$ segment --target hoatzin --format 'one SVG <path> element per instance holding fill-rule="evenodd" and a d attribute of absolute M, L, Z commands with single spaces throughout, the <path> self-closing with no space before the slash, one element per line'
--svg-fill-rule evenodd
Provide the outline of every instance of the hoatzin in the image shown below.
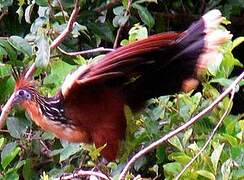
<path fill-rule="evenodd" d="M 207 64 L 219 57 L 218 47 L 232 37 L 228 31 L 224 31 L 217 28 L 223 19 L 219 10 L 212 10 L 204 15 L 201 19 L 194 23 L 185 31 L 181 33 L 170 32 L 153 35 L 146 39 L 135 42 L 109 53 L 100 61 L 79 67 L 77 70 L 67 76 L 62 86 L 55 96 L 51 97 L 45 97 L 40 94 L 32 82 L 20 77 L 16 82 L 14 103 L 19 103 L 24 107 L 34 122 L 44 130 L 52 132 L 59 138 L 74 142 L 93 143 L 98 147 L 106 145 L 102 152 L 103 157 L 108 160 L 115 160 L 118 153 L 120 142 L 125 137 L 126 125 L 126 121 L 124 113 L 124 106 L 127 105 L 134 111 L 139 110 L 138 106 L 150 98 L 162 95 L 175 93 L 181 91 L 187 92 L 197 87 L 199 83 L 199 76 L 206 68 Z"/>

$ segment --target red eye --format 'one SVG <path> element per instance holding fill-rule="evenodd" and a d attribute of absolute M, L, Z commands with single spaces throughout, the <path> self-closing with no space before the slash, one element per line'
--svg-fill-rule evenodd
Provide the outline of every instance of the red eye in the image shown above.
<path fill-rule="evenodd" d="M 24 94 L 24 91 L 22 90 L 20 90 L 18 94 L 21 96 L 25 95 Z"/>

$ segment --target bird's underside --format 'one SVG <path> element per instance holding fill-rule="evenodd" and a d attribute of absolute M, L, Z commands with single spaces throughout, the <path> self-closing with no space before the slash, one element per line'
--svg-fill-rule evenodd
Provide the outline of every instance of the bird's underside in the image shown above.
<path fill-rule="evenodd" d="M 199 76 L 208 63 L 213 60 L 218 54 L 217 47 L 231 38 L 230 34 L 216 29 L 222 19 L 220 12 L 216 10 L 212 10 L 182 33 L 162 33 L 117 49 L 113 52 L 109 53 L 100 61 L 81 67 L 71 74 L 66 77 L 61 89 L 54 98 L 47 98 L 43 97 L 36 92 L 30 83 L 20 79 L 17 83 L 15 91 L 18 92 L 22 89 L 31 89 L 33 97 L 30 101 L 23 101 L 22 104 L 27 110 L 35 122 L 45 130 L 53 132 L 57 137 L 71 141 L 76 142 L 94 143 L 98 147 L 106 145 L 101 154 L 108 160 L 114 160 L 118 154 L 120 141 L 124 138 L 126 129 L 126 122 L 124 112 L 124 106 L 128 105 L 134 110 L 138 110 L 138 106 L 150 98 L 162 95 L 175 93 L 181 91 L 190 91 L 197 87 Z"/>

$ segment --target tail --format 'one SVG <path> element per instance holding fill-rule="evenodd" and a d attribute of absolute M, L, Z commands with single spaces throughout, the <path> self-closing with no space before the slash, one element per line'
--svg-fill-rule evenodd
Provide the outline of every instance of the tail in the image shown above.
<path fill-rule="evenodd" d="M 153 60 L 153 62 L 149 67 L 141 66 L 143 75 L 139 77 L 136 81 L 127 85 L 125 89 L 126 95 L 129 105 L 136 107 L 141 103 L 150 98 L 168 94 L 172 94 L 181 91 L 187 92 L 193 90 L 198 86 L 200 77 L 202 73 L 206 68 L 208 64 L 216 60 L 221 56 L 217 48 L 231 38 L 232 36 L 229 32 L 218 29 L 219 25 L 223 19 L 219 10 L 212 10 L 207 13 L 199 20 L 193 24 L 185 31 L 176 36 L 170 41 L 168 39 L 168 44 L 161 43 L 165 45 L 143 54 L 144 58 Z M 151 43 L 154 44 L 153 37 L 150 37 L 146 40 L 150 42 L 150 38 L 152 39 Z M 166 34 L 157 35 L 158 37 L 155 41 Z"/>

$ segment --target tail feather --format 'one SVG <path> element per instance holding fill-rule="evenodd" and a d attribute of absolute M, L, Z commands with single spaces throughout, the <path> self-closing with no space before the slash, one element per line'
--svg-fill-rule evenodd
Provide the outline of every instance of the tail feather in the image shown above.
<path fill-rule="evenodd" d="M 188 92 L 196 88 L 199 84 L 199 79 L 202 73 L 206 68 L 208 64 L 212 62 L 217 58 L 219 58 L 218 46 L 231 39 L 232 35 L 227 31 L 218 30 L 219 25 L 223 19 L 219 10 L 212 10 L 205 14 L 200 20 L 193 24 L 185 31 L 179 35 L 174 44 L 160 49 L 158 52 L 148 52 L 155 61 L 157 69 L 153 69 L 155 66 L 141 76 L 137 81 L 127 85 L 125 89 L 127 99 L 130 105 L 136 107 L 147 99 L 167 94 L 172 94 L 179 91 L 183 91 Z"/>

